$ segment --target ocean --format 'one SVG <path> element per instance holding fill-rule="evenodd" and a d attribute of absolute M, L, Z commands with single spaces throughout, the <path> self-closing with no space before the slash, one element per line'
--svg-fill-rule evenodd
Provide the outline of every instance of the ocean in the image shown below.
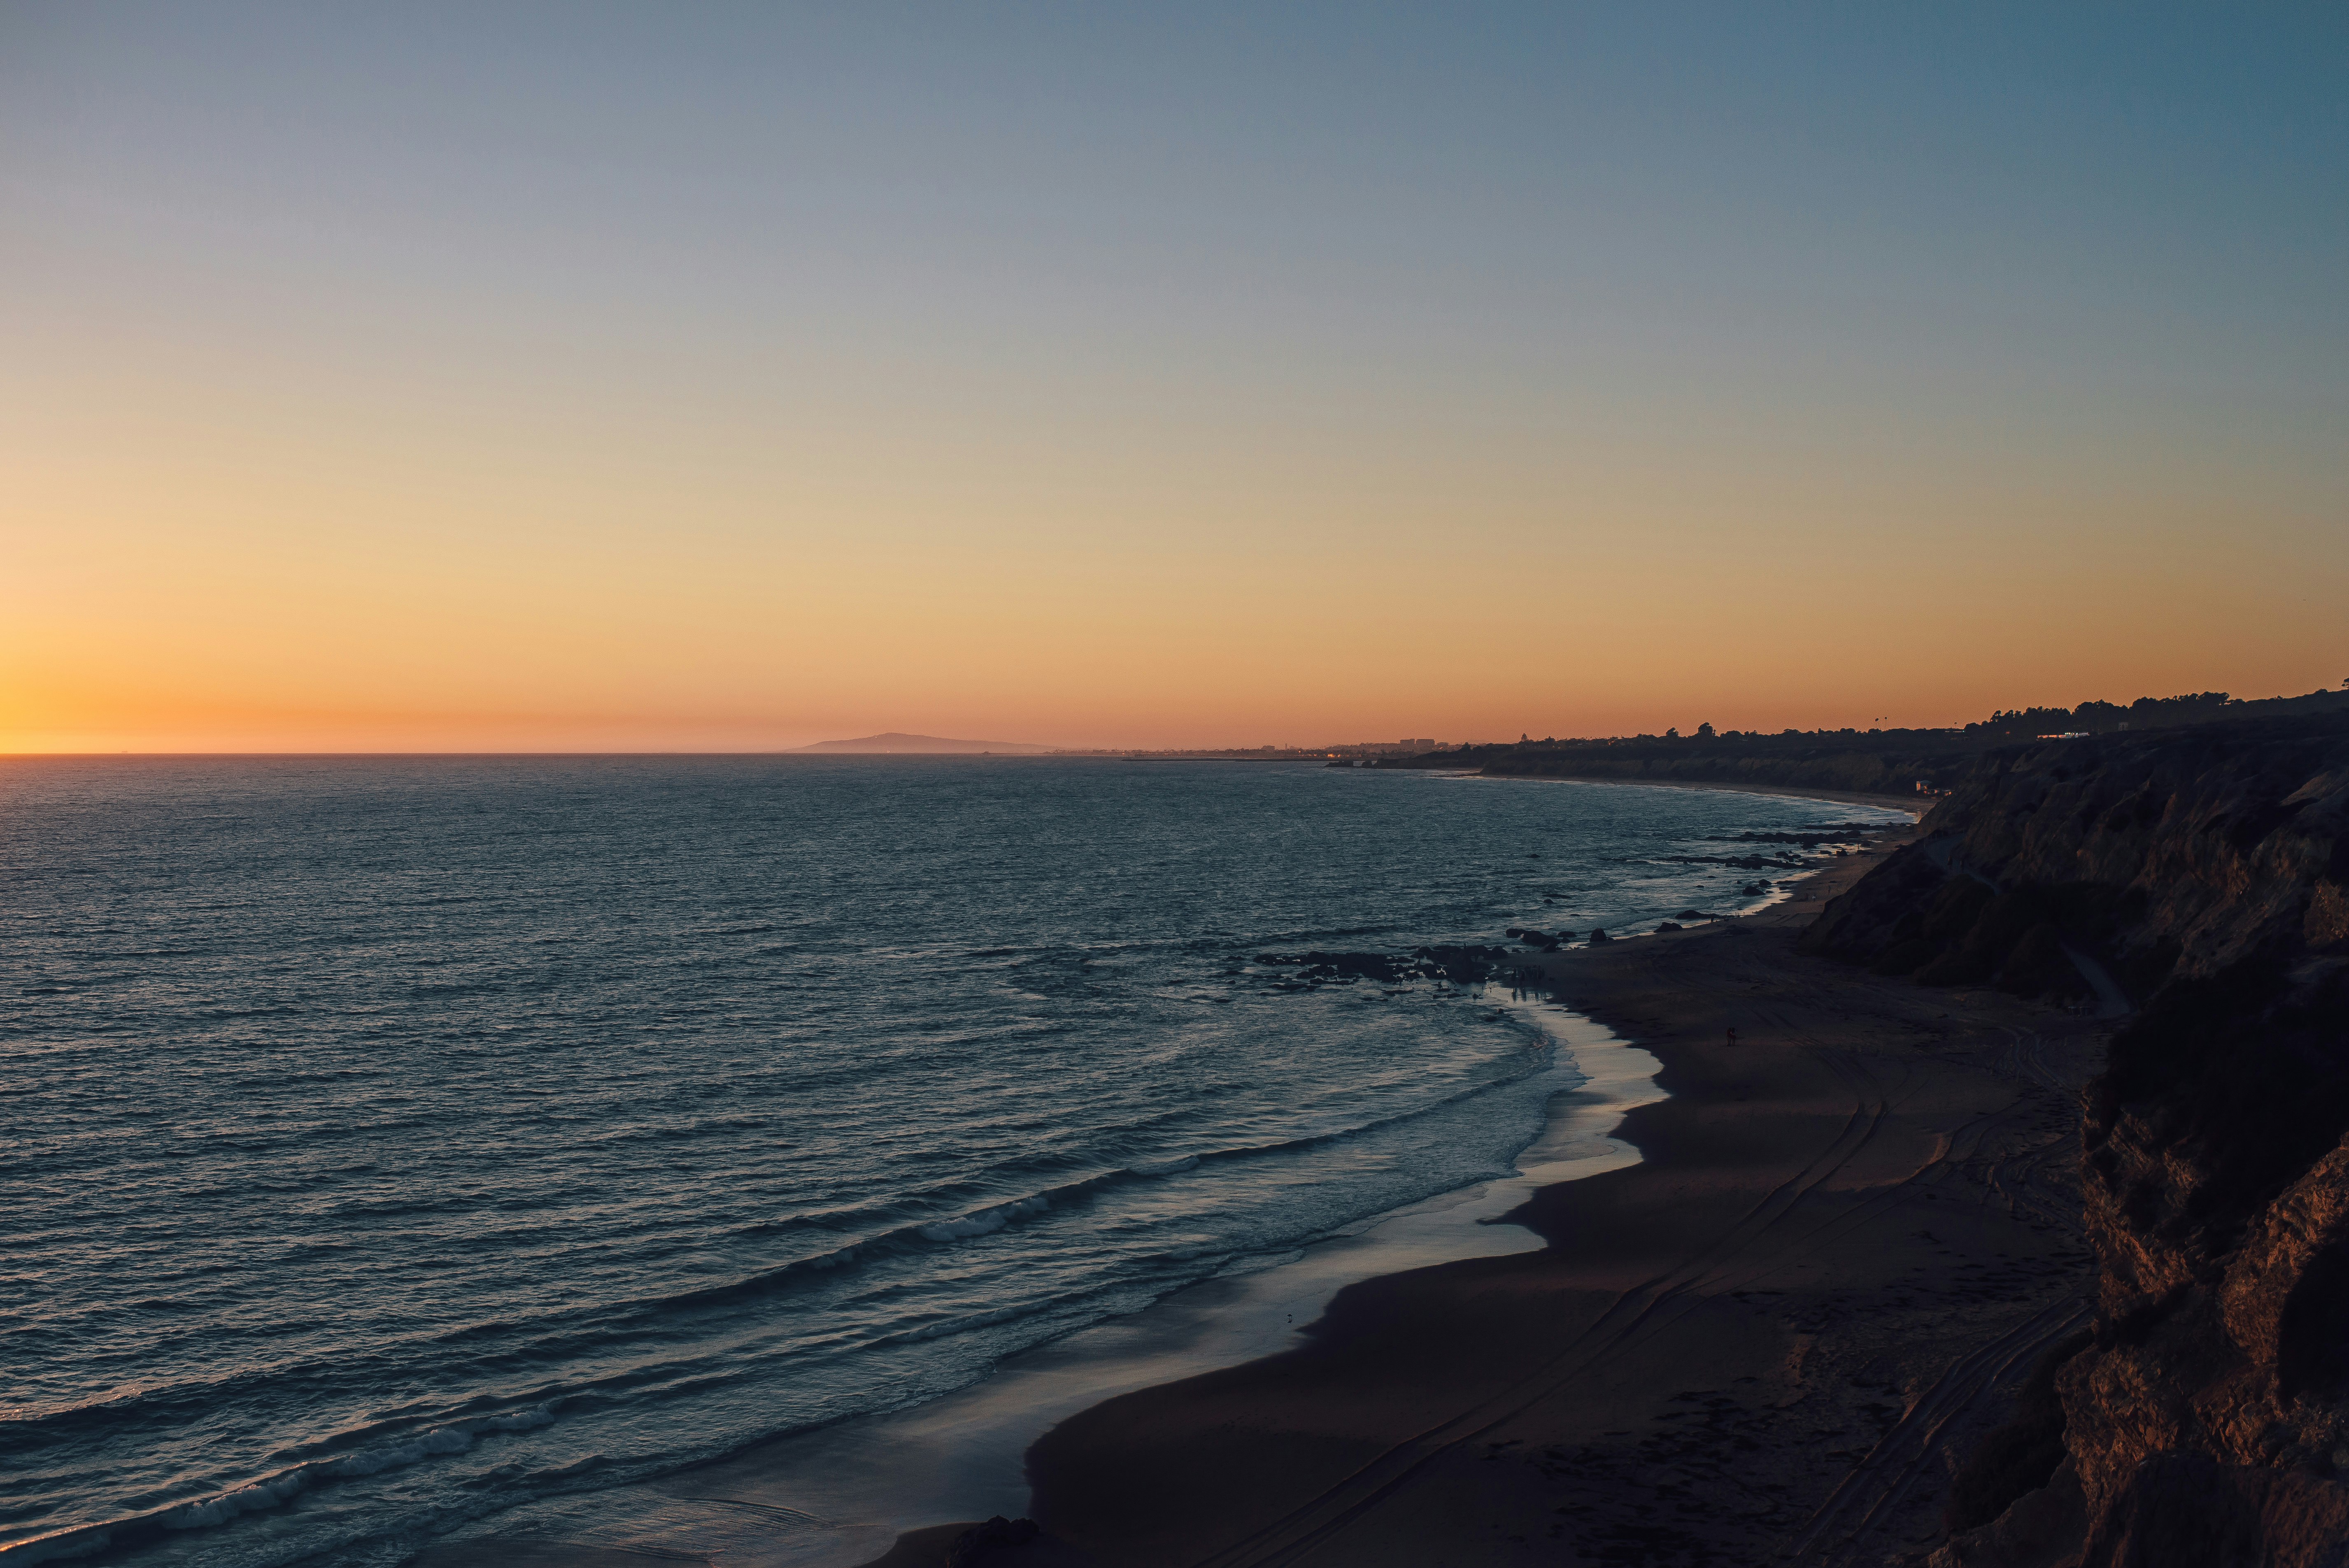
<path fill-rule="evenodd" d="M 1365 1218 L 1511 1172 L 1559 1086 L 1561 1043 L 1468 976 L 1268 962 L 1313 952 L 1407 957 L 1421 946 L 1506 944 L 1508 927 L 1639 932 L 1682 911 L 1749 908 L 1837 835 L 1899 814 L 1797 799 L 1272 763 L 923 758 L 17 758 L 0 765 L 1 1386 L 0 1538 L 10 1562 L 380 1565 L 522 1506 L 628 1485 L 786 1434 L 947 1396 L 1017 1353 L 1142 1308 L 1198 1281 L 1272 1268 Z"/>

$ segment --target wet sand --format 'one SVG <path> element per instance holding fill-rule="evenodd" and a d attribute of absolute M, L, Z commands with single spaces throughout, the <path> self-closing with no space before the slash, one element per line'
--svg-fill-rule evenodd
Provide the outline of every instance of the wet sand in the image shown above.
<path fill-rule="evenodd" d="M 1478 774 L 1495 779 L 1605 784 L 1644 789 L 1665 789 L 1730 792 L 1878 807 L 1920 814 L 1930 810 L 1936 798 L 1911 793 L 1863 792 L 1821 788 L 1724 781 L 1638 778 L 1594 773 L 1503 773 Z"/>
<path fill-rule="evenodd" d="M 2089 1278 L 2074 1181 L 2076 1088 L 2094 1069 L 2106 1025 L 1989 992 L 1926 989 L 1796 954 L 1793 939 L 1828 897 L 1874 862 L 1869 854 L 1839 860 L 1780 905 L 1746 919 L 1558 954 L 1543 962 L 1568 1003 L 1661 1057 L 1670 1099 L 1631 1110 L 1620 1133 L 1641 1150 L 1640 1163 L 1537 1191 L 1519 1215 L 1550 1247 L 1373 1279 L 1341 1292 L 1303 1349 L 1107 1400 L 1061 1423 L 1029 1452 L 1034 1512 L 1049 1540 L 988 1563 L 1093 1562 L 1112 1568 L 1317 1564 L 1883 1563 L 1930 1542 L 1951 1474 L 2045 1348 L 2084 1322 Z M 902 1542 L 888 1564 L 943 1561 L 942 1535 Z"/>

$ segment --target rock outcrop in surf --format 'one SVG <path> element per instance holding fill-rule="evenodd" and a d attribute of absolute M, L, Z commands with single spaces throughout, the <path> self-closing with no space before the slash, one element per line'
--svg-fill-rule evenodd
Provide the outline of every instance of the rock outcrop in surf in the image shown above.
<path fill-rule="evenodd" d="M 1416 980 L 1442 980 L 1466 985 L 1487 979 L 1504 971 L 1511 951 L 1505 946 L 1482 944 L 1435 944 L 1417 947 L 1407 954 L 1389 952 L 1307 952 L 1292 954 L 1258 953 L 1253 960 L 1262 966 L 1296 970 L 1300 980 L 1310 983 L 1365 979 L 1394 984 Z"/>

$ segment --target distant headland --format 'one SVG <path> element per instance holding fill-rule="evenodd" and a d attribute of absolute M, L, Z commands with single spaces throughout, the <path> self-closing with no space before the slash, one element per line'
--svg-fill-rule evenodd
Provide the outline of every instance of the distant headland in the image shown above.
<path fill-rule="evenodd" d="M 1041 745 L 987 740 L 961 739 L 892 732 L 855 738 L 825 741 L 797 748 L 799 753 L 862 754 L 916 754 L 965 755 L 989 754 L 1044 755 L 1056 749 Z"/>

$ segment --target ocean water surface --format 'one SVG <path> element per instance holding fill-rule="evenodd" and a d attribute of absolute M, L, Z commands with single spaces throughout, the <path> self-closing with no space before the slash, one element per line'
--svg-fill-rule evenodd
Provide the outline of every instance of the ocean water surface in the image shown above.
<path fill-rule="evenodd" d="M 626 1484 L 787 1433 L 952 1392 L 1015 1352 L 1141 1307 L 1201 1278 L 1268 1266 L 1362 1218 L 1503 1173 L 1542 1128 L 1557 1046 L 1468 983 L 1368 977 L 1312 983 L 1259 955 L 1502 943 L 1506 927 L 1645 929 L 1682 909 L 1750 906 L 1757 871 L 1724 861 L 1825 852 L 1785 841 L 1899 814 L 1785 798 L 1271 764 L 1143 763 L 1073 758 L 630 758 L 19 759 L 0 766 L 0 1542 L 9 1562 L 384 1563 L 515 1505 Z"/>

